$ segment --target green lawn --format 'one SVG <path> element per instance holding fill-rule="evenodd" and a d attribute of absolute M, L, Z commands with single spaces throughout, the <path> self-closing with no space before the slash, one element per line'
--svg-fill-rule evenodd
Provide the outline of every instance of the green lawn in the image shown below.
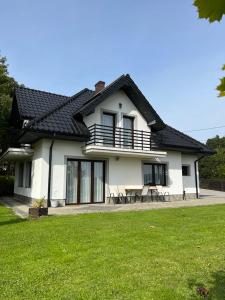
<path fill-rule="evenodd" d="M 196 295 L 196 286 L 203 285 L 210 289 L 210 299 L 225 299 L 225 205 L 216 206 L 172 209 L 138 212 L 93 214 L 74 216 L 46 217 L 36 221 L 24 221 L 13 215 L 9 209 L 0 206 L 0 299 L 123 299 L 166 299 L 204 299 Z"/>

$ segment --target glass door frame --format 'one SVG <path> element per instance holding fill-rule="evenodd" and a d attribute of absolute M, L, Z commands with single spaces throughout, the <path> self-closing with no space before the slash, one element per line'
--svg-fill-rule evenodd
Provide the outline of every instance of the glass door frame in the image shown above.
<path fill-rule="evenodd" d="M 78 163 L 78 168 L 77 187 L 77 203 L 67 203 L 67 184 L 68 180 L 67 167 L 67 163 L 66 166 L 66 199 L 65 204 L 68 205 L 79 205 L 105 203 L 105 185 L 106 181 L 105 177 L 105 168 L 106 162 L 105 160 L 83 159 L 73 159 L 68 158 L 67 161 L 77 161 Z M 80 202 L 80 194 L 81 168 L 81 162 L 90 162 L 91 164 L 91 187 L 90 191 L 91 195 L 90 196 L 91 202 L 84 203 Z M 94 163 L 96 162 L 101 162 L 103 165 L 103 193 L 102 198 L 103 196 L 103 201 L 99 202 L 94 202 Z"/>

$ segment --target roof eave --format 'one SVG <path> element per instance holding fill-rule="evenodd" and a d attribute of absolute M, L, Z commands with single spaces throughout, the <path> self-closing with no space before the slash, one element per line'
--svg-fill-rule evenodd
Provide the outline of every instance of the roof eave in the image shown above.
<path fill-rule="evenodd" d="M 23 132 L 20 137 L 19 140 L 20 143 L 34 143 L 43 138 L 53 138 L 53 136 L 57 139 L 67 140 L 71 140 L 75 141 L 84 142 L 88 141 L 90 134 L 82 135 L 78 135 L 68 134 L 60 132 L 53 132 L 45 130 L 32 130 L 30 129 Z"/>

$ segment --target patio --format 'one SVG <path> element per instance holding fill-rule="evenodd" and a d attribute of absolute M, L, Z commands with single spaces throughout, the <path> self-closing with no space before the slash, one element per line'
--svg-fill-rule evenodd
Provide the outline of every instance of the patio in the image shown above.
<path fill-rule="evenodd" d="M 157 202 L 138 202 L 130 204 L 98 204 L 76 205 L 71 205 L 63 207 L 53 208 L 49 208 L 49 215 L 66 215 L 90 213 L 117 212 L 132 211 L 138 211 L 158 209 L 173 208 L 185 207 L 200 206 L 212 205 L 221 204 L 225 204 L 225 192 L 216 191 L 210 190 L 206 190 L 202 189 L 200 199 L 192 199 L 179 201 Z M 15 213 L 25 219 L 28 215 L 29 206 L 16 201 L 12 198 L 7 197 L 3 197 L 0 199 L 0 203 L 1 203 L 13 209 Z"/>

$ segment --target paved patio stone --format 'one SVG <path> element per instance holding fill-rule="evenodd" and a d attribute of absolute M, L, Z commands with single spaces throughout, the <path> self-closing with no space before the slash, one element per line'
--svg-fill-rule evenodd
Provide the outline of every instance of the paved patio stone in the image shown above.
<path fill-rule="evenodd" d="M 98 204 L 76 205 L 72 205 L 63 207 L 53 208 L 49 208 L 49 215 L 72 215 L 88 213 L 118 212 L 131 211 L 138 211 L 158 209 L 172 208 L 187 207 L 200 206 L 221 204 L 225 204 L 225 192 L 206 190 L 201 189 L 201 199 L 184 200 L 180 201 L 160 202 L 141 203 L 127 204 L 116 204 L 118 205 L 110 204 Z M 0 203 L 12 208 L 16 214 L 23 218 L 28 217 L 28 212 L 29 206 L 16 201 L 12 198 L 8 197 L 3 197 L 0 199 Z"/>

